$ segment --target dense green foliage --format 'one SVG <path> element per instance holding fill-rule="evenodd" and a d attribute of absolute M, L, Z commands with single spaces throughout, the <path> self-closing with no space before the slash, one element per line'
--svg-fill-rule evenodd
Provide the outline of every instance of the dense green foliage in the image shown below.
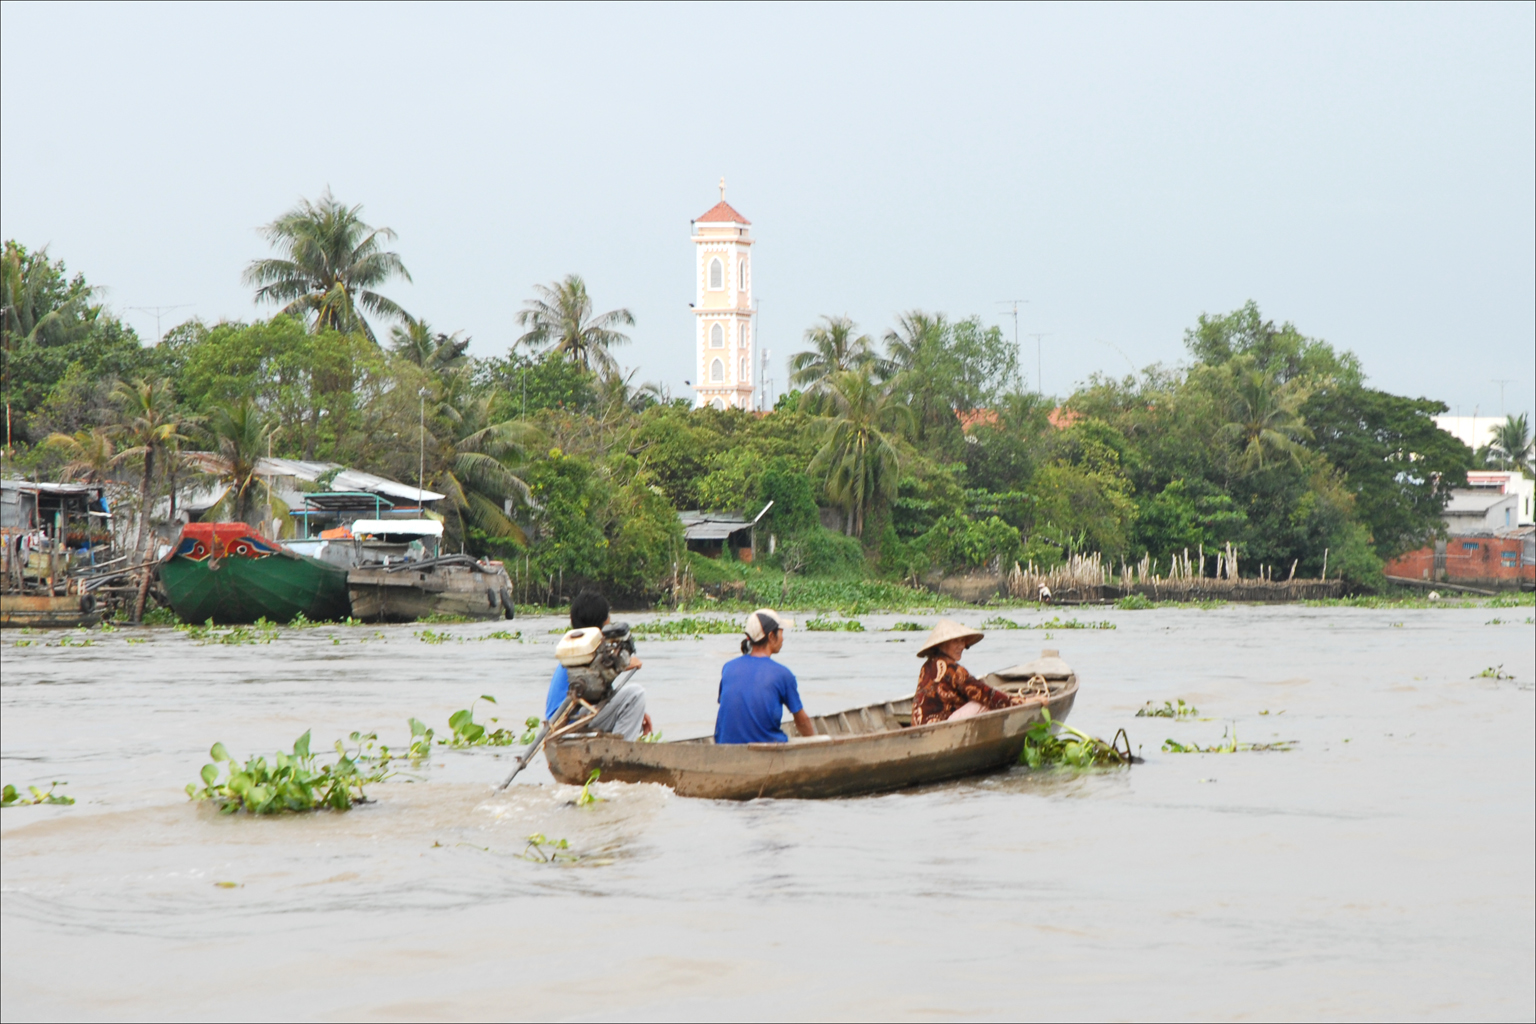
<path fill-rule="evenodd" d="M 911 310 L 876 342 L 846 318 L 828 317 L 806 331 L 807 351 L 792 359 L 796 387 L 768 415 L 698 408 L 654 385 L 634 386 L 612 355 L 634 318 L 623 308 L 600 314 L 578 275 L 542 287 L 517 317 L 523 333 L 504 356 L 471 357 L 463 334 L 438 333 L 374 290 L 406 271 L 381 245 L 393 237 L 328 196 L 290 211 L 267 229 L 279 255 L 249 264 L 248 280 L 286 308 L 266 321 L 181 324 L 147 348 L 96 301 L 97 291 L 44 252 L 5 243 L 5 395 L 11 431 L 5 470 L 114 482 L 141 508 L 200 474 L 232 485 L 216 516 L 246 517 L 268 500 L 251 468 L 262 454 L 337 462 L 443 491 L 448 546 L 505 559 L 524 600 L 553 601 L 592 581 L 628 602 L 685 601 L 700 589 L 715 599 L 836 606 L 888 599 L 888 608 L 921 604 L 898 586 L 957 572 L 1007 572 L 1016 561 L 1050 567 L 1073 553 L 1099 552 L 1110 565 L 1234 545 L 1244 570 L 1315 576 L 1323 569 L 1370 589 L 1385 559 L 1433 538 L 1449 491 L 1473 464 L 1530 466 L 1529 427 L 1513 418 L 1490 449 L 1477 455 L 1432 423 L 1442 403 L 1373 390 L 1353 355 L 1263 318 L 1253 302 L 1227 315 L 1201 316 L 1185 337 L 1191 363 L 1119 379 L 1096 377 L 1063 401 L 1021 390 L 1013 345 L 979 321 Z M 764 509 L 754 553 L 727 550 L 715 561 L 687 552 L 677 512 L 693 508 L 755 516 Z M 364 314 L 396 321 L 387 348 L 378 344 Z"/>

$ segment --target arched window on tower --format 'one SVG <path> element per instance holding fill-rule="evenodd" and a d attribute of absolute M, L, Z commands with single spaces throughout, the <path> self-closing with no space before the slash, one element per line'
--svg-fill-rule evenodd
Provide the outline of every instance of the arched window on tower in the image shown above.
<path fill-rule="evenodd" d="M 748 328 L 746 322 L 739 323 L 738 336 L 738 346 L 742 348 L 746 348 L 748 343 Z"/>
<path fill-rule="evenodd" d="M 709 288 L 712 290 L 721 290 L 724 286 L 723 280 L 724 272 L 722 261 L 718 258 L 713 258 L 709 267 Z"/>
<path fill-rule="evenodd" d="M 726 407 L 725 402 L 719 398 L 715 398 L 710 404 L 715 410 L 724 411 Z"/>
<path fill-rule="evenodd" d="M 747 287 L 747 262 L 744 256 L 738 263 L 739 290 L 745 291 Z"/>
<path fill-rule="evenodd" d="M 721 324 L 715 323 L 710 330 L 711 348 L 723 348 L 725 344 L 724 339 L 724 330 Z"/>
<path fill-rule="evenodd" d="M 723 382 L 725 375 L 725 365 L 721 359 L 717 358 L 712 361 L 710 372 L 710 378 L 712 382 Z"/>
<path fill-rule="evenodd" d="M 749 363 L 746 357 L 740 358 L 740 372 L 738 380 L 742 383 L 746 383 L 749 375 Z"/>

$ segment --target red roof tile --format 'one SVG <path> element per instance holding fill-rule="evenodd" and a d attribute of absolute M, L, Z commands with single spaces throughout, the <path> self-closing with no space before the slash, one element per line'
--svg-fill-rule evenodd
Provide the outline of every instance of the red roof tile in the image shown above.
<path fill-rule="evenodd" d="M 704 214 L 697 218 L 695 222 L 732 222 L 750 225 L 750 221 L 736 211 L 728 204 L 722 200 Z"/>

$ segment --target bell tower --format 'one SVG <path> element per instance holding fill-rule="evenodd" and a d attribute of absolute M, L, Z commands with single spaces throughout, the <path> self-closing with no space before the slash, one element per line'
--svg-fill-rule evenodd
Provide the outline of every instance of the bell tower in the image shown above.
<path fill-rule="evenodd" d="M 696 364 L 695 407 L 751 409 L 754 388 L 755 310 L 752 298 L 753 276 L 750 253 L 750 222 L 725 202 L 725 178 L 720 179 L 720 202 L 692 222 L 691 238 L 695 245 L 696 267 Z"/>

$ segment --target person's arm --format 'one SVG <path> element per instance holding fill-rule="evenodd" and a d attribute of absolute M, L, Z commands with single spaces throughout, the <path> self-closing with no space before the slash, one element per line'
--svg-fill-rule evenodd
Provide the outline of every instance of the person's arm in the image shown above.
<path fill-rule="evenodd" d="M 996 709 L 1010 706 L 1014 701 L 1012 696 L 994 688 L 977 679 L 962 666 L 957 665 L 953 667 L 960 677 L 956 682 L 956 688 L 969 700 L 975 701 L 990 709 Z"/>
<path fill-rule="evenodd" d="M 816 735 L 815 727 L 809 716 L 803 709 L 794 713 L 793 717 L 799 734 L 803 737 L 808 737 Z"/>

